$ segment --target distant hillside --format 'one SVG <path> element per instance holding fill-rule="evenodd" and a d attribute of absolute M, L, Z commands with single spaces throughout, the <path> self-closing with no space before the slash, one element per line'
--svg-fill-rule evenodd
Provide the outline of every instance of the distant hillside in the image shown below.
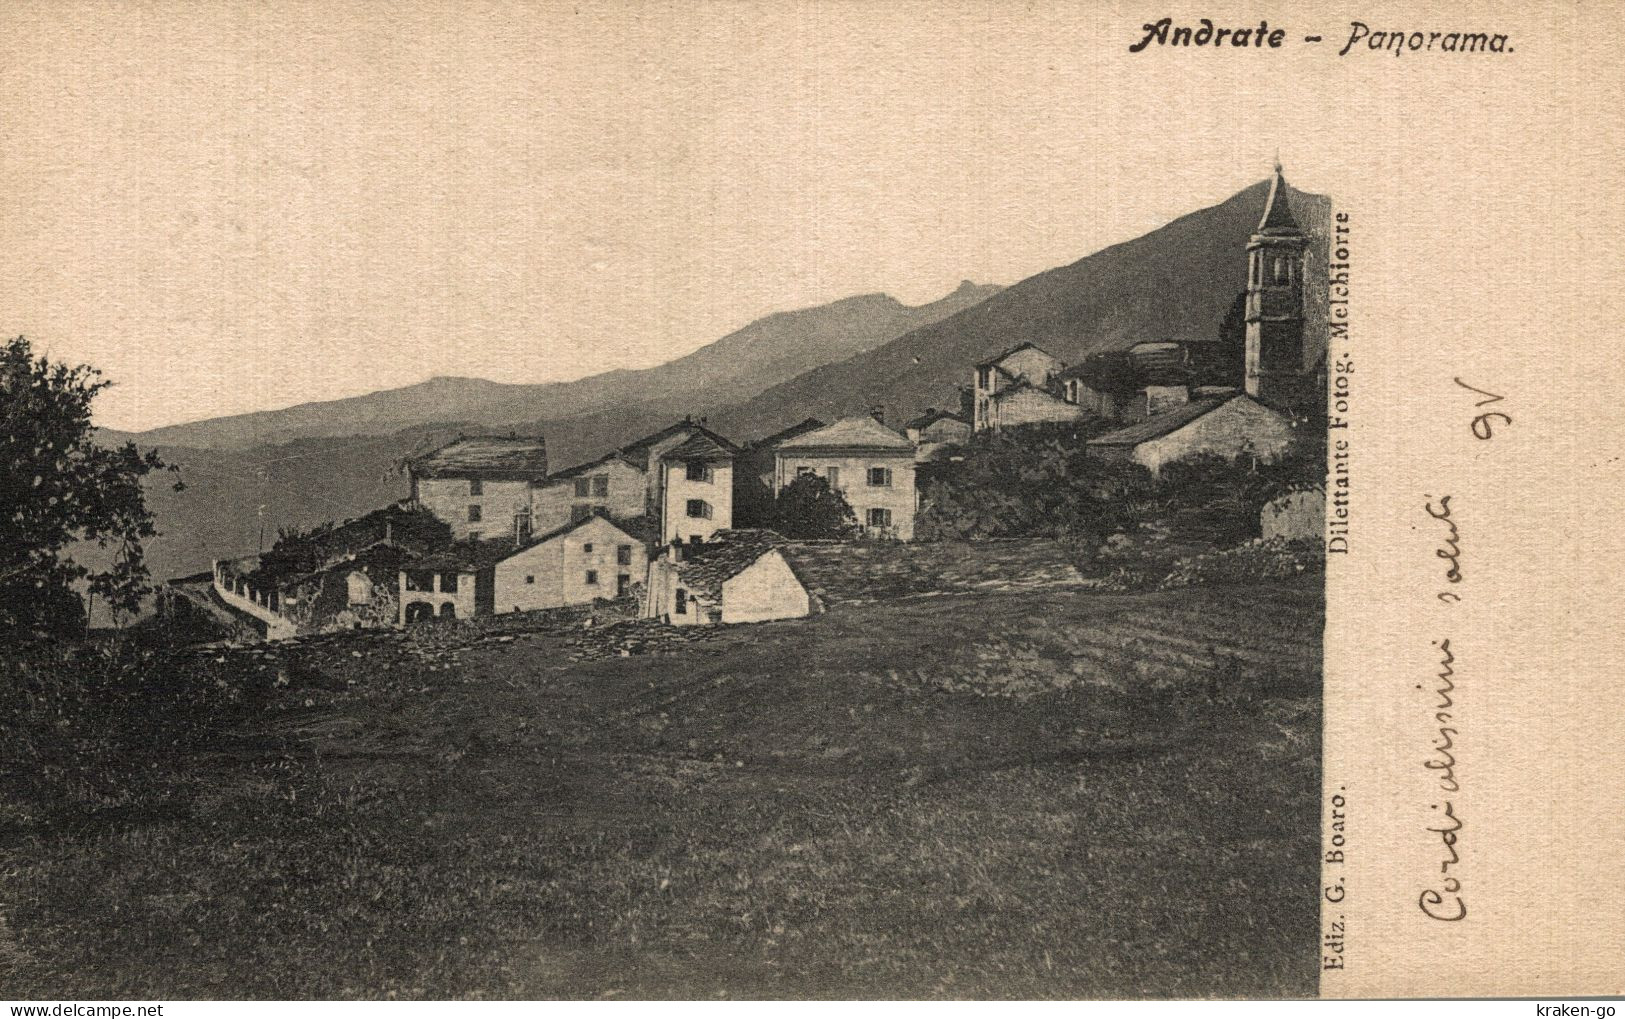
<path fill-rule="evenodd" d="M 764 434 L 812 415 L 827 419 L 884 405 L 892 421 L 900 421 L 930 406 L 953 406 L 956 386 L 970 383 L 971 365 L 1021 341 L 1033 341 L 1071 364 L 1093 351 L 1123 348 L 1145 339 L 1215 338 L 1227 309 L 1245 286 L 1245 244 L 1261 218 L 1269 184 L 1263 180 L 1216 206 L 1189 214 L 1137 239 L 1103 249 L 1076 262 L 1023 280 L 984 302 L 845 361 L 818 368 L 714 414 L 712 424 L 727 434 Z M 1325 322 L 1325 275 L 1330 199 L 1289 189 L 1292 211 L 1312 239 L 1306 258 L 1311 321 Z M 1324 327 L 1305 341 L 1311 361 L 1325 355 Z"/>
<path fill-rule="evenodd" d="M 653 406 L 662 413 L 740 401 L 813 368 L 845 359 L 971 306 L 998 292 L 999 286 L 966 283 L 938 301 L 911 308 L 884 294 L 859 295 L 818 307 L 769 315 L 674 361 L 650 369 L 614 371 L 570 382 L 532 385 L 503 384 L 474 378 L 438 377 L 416 385 L 355 397 L 170 426 L 135 434 L 107 432 L 107 440 L 133 439 L 143 446 L 240 449 L 303 438 L 386 435 L 411 426 L 456 420 L 499 429 L 518 422 L 551 421 L 607 407 Z"/>

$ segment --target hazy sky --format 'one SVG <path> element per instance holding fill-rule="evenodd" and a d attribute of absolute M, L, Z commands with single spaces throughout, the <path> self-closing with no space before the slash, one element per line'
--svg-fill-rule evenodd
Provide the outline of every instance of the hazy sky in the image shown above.
<path fill-rule="evenodd" d="M 1290 54 L 1127 53 L 1145 14 L 1081 5 L 1061 14 L 1014 4 L 529 5 L 292 3 L 98 6 L 12 2 L 0 11 L 0 62 L 7 88 L 0 128 L 0 328 L 62 358 L 94 362 L 120 384 L 99 403 L 99 422 L 128 429 L 366 392 L 448 373 L 530 383 L 662 362 L 768 313 L 879 290 L 912 304 L 936 299 L 964 279 L 1005 284 L 1138 234 L 1262 179 L 1277 145 L 1294 184 L 1320 191 L 1336 145 L 1306 141 L 1305 125 L 1339 117 L 1342 83 L 1284 95 L 1268 69 Z"/>

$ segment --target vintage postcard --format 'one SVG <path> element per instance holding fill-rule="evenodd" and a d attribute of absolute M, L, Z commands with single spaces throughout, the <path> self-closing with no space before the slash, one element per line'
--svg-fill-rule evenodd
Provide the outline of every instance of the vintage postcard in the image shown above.
<path fill-rule="evenodd" d="M 1608 5 L 1172 6 L 979 2 L 147 2 L 88 4 L 17 0 L 0 7 L 0 540 L 0 996 L 22 1007 L 201 1000 L 1534 998 L 1552 1002 L 1625 992 L 1620 489 L 1621 19 Z"/>

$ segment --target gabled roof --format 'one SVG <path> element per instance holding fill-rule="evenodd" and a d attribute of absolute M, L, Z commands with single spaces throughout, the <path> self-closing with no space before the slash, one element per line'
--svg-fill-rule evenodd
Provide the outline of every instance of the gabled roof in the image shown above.
<path fill-rule="evenodd" d="M 1280 164 L 1276 162 L 1274 174 L 1266 201 L 1265 209 L 1256 232 L 1260 234 L 1272 234 L 1277 235 L 1302 233 L 1290 210 L 1287 192 L 1288 188 L 1282 173 Z"/>
<path fill-rule="evenodd" d="M 549 475 L 548 482 L 574 478 L 616 460 L 640 471 L 646 471 L 646 461 L 629 454 L 625 449 L 617 449 L 596 459 Z"/>
<path fill-rule="evenodd" d="M 782 451 L 830 449 L 834 448 L 905 452 L 912 453 L 915 445 L 903 436 L 882 424 L 870 415 L 857 415 L 841 419 L 825 427 L 782 442 L 777 448 Z"/>
<path fill-rule="evenodd" d="M 770 449 L 791 438 L 825 427 L 826 423 L 819 419 L 810 417 L 801 422 L 750 443 L 754 449 Z"/>
<path fill-rule="evenodd" d="M 518 554 L 566 535 L 596 522 L 604 523 L 633 542 L 640 541 L 637 537 L 628 533 L 603 514 L 596 513 L 531 538 L 522 544 L 516 544 L 511 537 L 492 538 L 475 541 L 460 541 L 434 554 L 404 565 L 403 569 L 476 571 L 494 566 Z"/>
<path fill-rule="evenodd" d="M 660 456 L 662 460 L 715 462 L 733 460 L 735 449 L 723 439 L 721 444 L 709 434 L 704 432 L 698 432 Z"/>
<path fill-rule="evenodd" d="M 1132 425 L 1087 440 L 1089 445 L 1119 446 L 1133 446 L 1171 434 L 1219 407 L 1236 399 L 1248 399 L 1243 396 L 1232 395 L 1195 400 L 1163 413 L 1145 419 Z"/>
<path fill-rule="evenodd" d="M 619 447 L 620 452 L 633 454 L 641 452 L 646 456 L 649 449 L 660 442 L 685 430 L 692 431 L 706 436 L 726 450 L 737 453 L 737 447 L 729 440 L 699 423 L 684 419 L 649 435 Z"/>
<path fill-rule="evenodd" d="M 786 545 L 785 539 L 774 531 L 762 529 L 733 529 L 716 531 L 711 540 L 701 544 L 683 546 L 680 551 L 681 560 L 674 564 L 683 582 L 691 590 L 704 595 L 714 601 L 720 597 L 723 584 L 775 550 Z"/>
<path fill-rule="evenodd" d="M 547 473 L 546 441 L 540 437 L 514 437 L 474 436 L 460 438 L 409 461 L 408 466 L 413 475 L 421 477 L 479 477 L 541 480 Z"/>
<path fill-rule="evenodd" d="M 977 363 L 975 367 L 979 368 L 995 366 L 1012 355 L 1026 349 L 1032 349 L 1053 358 L 1055 356 L 1030 341 L 1024 341 L 1003 351 L 994 357 Z"/>
<path fill-rule="evenodd" d="M 944 409 L 939 410 L 932 410 L 909 421 L 904 426 L 908 429 L 923 429 L 940 420 L 948 419 L 969 426 L 970 422 L 965 417 L 958 413 Z"/>

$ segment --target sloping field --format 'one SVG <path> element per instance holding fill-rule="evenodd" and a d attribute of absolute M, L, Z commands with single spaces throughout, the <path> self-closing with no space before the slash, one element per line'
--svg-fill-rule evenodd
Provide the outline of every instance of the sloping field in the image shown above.
<path fill-rule="evenodd" d="M 1013 539 L 975 542 L 886 543 L 842 542 L 794 542 L 787 551 L 803 582 L 829 605 L 866 603 L 908 597 L 962 593 L 1035 591 L 1084 587 L 1085 581 L 1071 561 L 1065 542 L 1055 539 Z"/>
<path fill-rule="evenodd" d="M 459 648 L 448 630 L 430 654 L 379 636 L 219 656 L 222 682 L 265 683 L 264 709 L 202 754 L 141 763 L 117 806 L 87 802 L 30 808 L 6 838 L 0 914 L 9 933 L 0 979 L 12 996 L 66 998 L 282 997 L 1303 996 L 1316 990 L 1321 599 L 1317 579 L 1275 588 L 1203 588 L 1113 596 L 1068 591 L 962 594 L 836 608 L 809 620 L 719 628 L 696 642 L 647 644 L 659 653 L 585 654 L 579 628 L 480 635 Z"/>

